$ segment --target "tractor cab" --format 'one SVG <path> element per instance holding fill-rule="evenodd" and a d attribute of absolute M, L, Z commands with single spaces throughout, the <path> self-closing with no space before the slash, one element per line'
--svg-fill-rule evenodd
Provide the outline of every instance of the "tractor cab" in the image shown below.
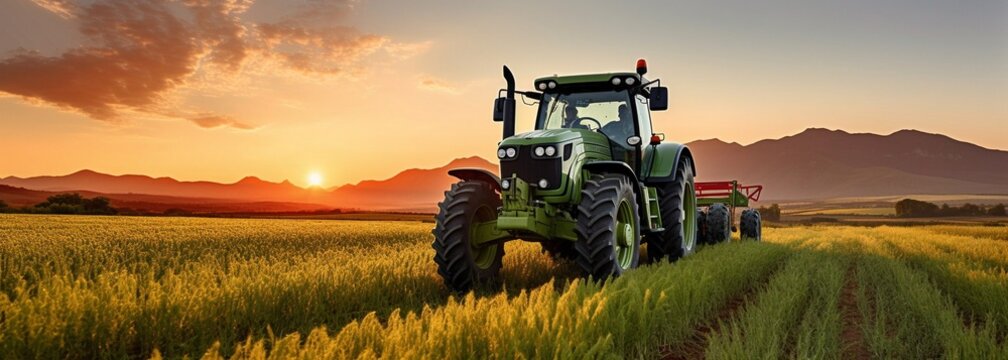
<path fill-rule="evenodd" d="M 611 157 L 629 164 L 634 171 L 639 171 L 642 153 L 638 150 L 643 138 L 649 138 L 653 135 L 650 114 L 650 110 L 663 110 L 667 105 L 667 98 L 660 96 L 667 94 L 664 88 L 648 87 L 647 80 L 637 73 L 607 73 L 590 75 L 556 76 L 537 79 L 534 86 L 542 92 L 539 103 L 535 125 L 535 130 L 572 129 L 592 131 L 605 135 L 609 141 Z M 655 106 L 650 106 L 652 89 L 656 96 Z"/>

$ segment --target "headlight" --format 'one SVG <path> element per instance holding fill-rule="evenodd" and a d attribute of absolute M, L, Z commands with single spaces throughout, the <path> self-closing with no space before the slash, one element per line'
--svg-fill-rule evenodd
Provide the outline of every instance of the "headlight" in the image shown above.
<path fill-rule="evenodd" d="M 497 155 L 499 159 L 504 159 L 507 154 L 506 150 L 503 148 L 502 148 L 498 150 Z"/>
<path fill-rule="evenodd" d="M 534 153 L 536 156 L 540 156 L 540 157 L 544 155 L 545 151 L 543 147 L 539 146 L 534 149 Z"/>
<path fill-rule="evenodd" d="M 511 184 L 510 185 L 510 181 L 507 179 L 505 179 L 501 181 L 501 188 L 505 190 L 509 189 Z"/>
<path fill-rule="evenodd" d="M 552 157 L 553 156 L 556 154 L 556 149 L 552 146 L 546 146 L 544 150 L 546 156 Z"/>
<path fill-rule="evenodd" d="M 617 77 L 615 79 L 614 77 L 611 81 L 613 85 L 617 86 L 621 84 L 621 79 Z"/>
<path fill-rule="evenodd" d="M 516 156 L 516 150 L 513 148 L 507 148 L 506 151 L 506 155 L 508 158 L 512 158 Z"/>
<path fill-rule="evenodd" d="M 628 85 L 633 85 L 635 82 L 635 78 L 630 77 L 625 80 L 625 83 Z"/>
<path fill-rule="evenodd" d="M 542 82 L 538 84 L 538 89 L 542 91 L 542 90 L 546 90 L 547 86 L 547 84 L 546 82 Z"/>
<path fill-rule="evenodd" d="M 547 180 L 546 179 L 542 179 L 540 180 L 539 180 L 538 184 L 540 188 L 547 188 L 547 187 L 549 184 Z"/>

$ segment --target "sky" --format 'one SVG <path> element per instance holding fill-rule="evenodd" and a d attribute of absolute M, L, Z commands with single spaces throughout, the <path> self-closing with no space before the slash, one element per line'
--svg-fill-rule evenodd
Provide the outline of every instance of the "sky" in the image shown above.
<path fill-rule="evenodd" d="M 60 175 L 86 168 L 111 174 L 137 174 L 233 183 L 246 176 L 307 186 L 311 174 L 325 187 L 389 177 L 406 168 L 435 168 L 456 158 L 477 155 L 492 160 L 502 128 L 491 120 L 492 100 L 503 83 L 500 65 L 507 64 L 516 74 L 519 88 L 531 88 L 533 79 L 543 75 L 632 71 L 636 58 L 647 58 L 651 78 L 660 78 L 670 92 L 669 110 L 653 114 L 654 128 L 676 142 L 715 138 L 747 144 L 766 138 L 778 138 L 816 127 L 886 134 L 905 128 L 940 133 L 992 149 L 1008 148 L 1008 1 L 855 0 L 851 1 L 585 1 L 205 0 L 153 1 L 131 0 L 0 0 L 0 145 L 0 176 Z M 518 131 L 531 129 L 533 111 L 528 106 L 519 110 Z"/>

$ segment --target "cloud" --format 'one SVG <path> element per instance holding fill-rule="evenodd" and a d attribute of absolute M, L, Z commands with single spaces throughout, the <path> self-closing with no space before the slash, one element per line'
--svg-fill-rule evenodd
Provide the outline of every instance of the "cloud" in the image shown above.
<path fill-rule="evenodd" d="M 204 114 L 197 116 L 188 118 L 190 121 L 203 128 L 208 128 L 229 127 L 246 130 L 254 129 L 254 126 L 244 123 L 227 116 L 208 114 Z"/>
<path fill-rule="evenodd" d="M 23 49 L 0 61 L 0 92 L 20 96 L 32 102 L 41 102 L 85 114 L 93 119 L 115 122 L 123 110 L 132 110 L 187 120 L 205 128 L 226 126 L 243 129 L 252 128 L 250 124 L 222 115 L 179 115 L 205 112 L 191 109 L 174 109 L 166 112 L 168 98 L 184 85 L 186 89 L 200 88 L 200 84 L 186 84 L 215 76 L 192 76 L 198 73 L 223 73 L 233 77 L 241 76 L 242 66 L 252 57 L 275 59 L 272 63 L 306 75 L 325 74 L 350 74 L 359 72 L 364 58 L 381 50 L 391 57 L 398 59 L 413 56 L 427 48 L 427 43 L 411 44 L 397 43 L 384 36 L 362 32 L 354 27 L 335 25 L 352 11 L 355 0 L 307 0 L 273 22 L 253 23 L 242 20 L 241 16 L 252 4 L 253 0 L 100 0 L 84 5 L 64 0 L 32 0 L 39 6 L 78 24 L 78 29 L 88 42 L 56 56 L 46 56 Z"/>
<path fill-rule="evenodd" d="M 420 77 L 419 82 L 419 88 L 424 89 L 444 92 L 452 94 L 456 94 L 459 93 L 459 88 L 456 86 L 442 79 L 427 75 Z"/>
<path fill-rule="evenodd" d="M 32 0 L 32 2 L 48 11 L 49 11 L 65 19 L 68 19 L 74 17 L 74 10 L 75 6 L 70 0 Z"/>
<path fill-rule="evenodd" d="M 317 73 L 338 74 L 344 72 L 346 68 L 355 64 L 363 57 L 373 53 L 389 42 L 388 38 L 376 35 L 362 34 L 352 27 L 334 26 L 314 28 L 293 22 L 284 22 L 273 24 L 260 24 L 257 29 L 270 50 L 270 54 L 280 57 L 285 65 L 297 70 L 308 73 Z"/>
<path fill-rule="evenodd" d="M 0 91 L 40 100 L 62 107 L 76 109 L 98 120 L 114 120 L 118 106 L 143 109 L 157 102 L 161 93 L 182 83 L 187 75 L 191 73 L 201 50 L 188 28 L 159 2 L 135 1 L 110 1 L 95 4 L 81 9 L 77 16 L 80 22 L 79 31 L 97 45 L 74 48 L 57 57 L 45 57 L 34 52 L 22 51 L 0 62 Z"/>

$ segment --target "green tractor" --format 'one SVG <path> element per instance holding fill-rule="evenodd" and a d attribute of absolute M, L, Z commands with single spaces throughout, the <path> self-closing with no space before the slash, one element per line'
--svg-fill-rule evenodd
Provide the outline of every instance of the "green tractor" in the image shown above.
<path fill-rule="evenodd" d="M 550 256 L 574 261 L 585 275 L 600 280 L 620 275 L 638 266 L 644 243 L 651 261 L 674 261 L 694 252 L 698 243 L 698 207 L 694 179 L 696 168 L 692 154 L 685 145 L 664 141 L 664 135 L 653 131 L 650 112 L 667 110 L 668 92 L 658 81 L 646 79 L 646 62 L 642 59 L 637 62 L 636 71 L 538 78 L 534 82 L 535 91 L 515 91 L 515 77 L 505 65 L 503 72 L 508 86 L 494 104 L 494 120 L 503 122 L 503 138 L 497 151 L 501 177 L 482 169 L 453 169 L 448 173 L 461 180 L 447 191 L 436 218 L 433 247 L 439 272 L 448 286 L 457 291 L 465 291 L 477 285 L 495 283 L 502 263 L 505 242 L 516 239 L 538 242 Z M 533 131 L 515 135 L 515 94 L 539 103 Z"/>

